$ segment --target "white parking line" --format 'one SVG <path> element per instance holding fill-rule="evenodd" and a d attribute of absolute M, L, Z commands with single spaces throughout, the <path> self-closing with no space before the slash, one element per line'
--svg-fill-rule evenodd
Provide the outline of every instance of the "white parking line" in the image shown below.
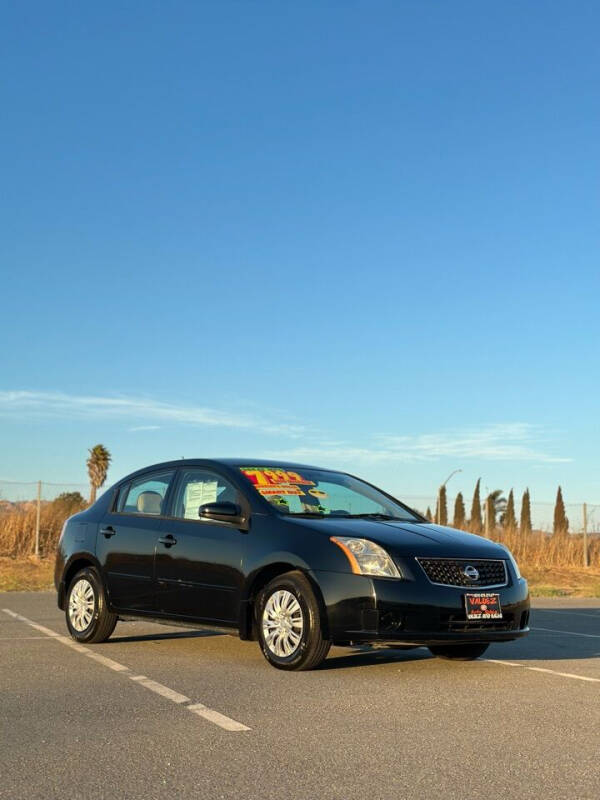
<path fill-rule="evenodd" d="M 65 645 L 76 651 L 121 674 L 131 673 L 130 668 L 85 647 L 68 637 L 64 636 L 29 619 L 5 607 L 4 612 L 16 620 L 34 628 L 53 640 Z M 228 731 L 248 731 L 250 728 L 207 707 L 201 703 L 195 703 L 184 707 L 207 720 Z M 190 698 L 171 689 L 143 675 L 133 675 L 126 675 L 133 681 L 149 690 L 166 698 L 177 704 L 186 704 L 191 703 Z M 38 639 L 45 637 L 21 637 Z M 19 641 L 16 637 L 13 641 Z"/>
<path fill-rule="evenodd" d="M 91 651 L 87 651 L 86 656 L 94 660 L 115 671 L 122 672 L 129 672 L 129 668 L 113 660 L 98 653 Z"/>
<path fill-rule="evenodd" d="M 558 614 L 565 616 L 566 614 L 580 616 L 584 616 L 593 618 L 600 621 L 600 611 L 597 613 L 591 613 L 576 611 L 571 611 L 570 609 L 556 610 L 558 609 L 535 608 L 534 607 L 533 611 L 536 615 L 539 612 Z"/>
<path fill-rule="evenodd" d="M 569 635 L 590 638 L 600 638 L 600 634 L 594 634 L 582 633 L 570 631 L 555 629 L 547 629 L 549 628 L 535 626 L 530 629 L 532 630 L 536 630 Z"/>
<path fill-rule="evenodd" d="M 130 679 L 138 683 L 148 689 L 176 703 L 189 703 L 191 699 L 155 681 L 150 679 L 143 675 L 138 675 L 136 676 L 130 676 Z"/>
<path fill-rule="evenodd" d="M 85 653 L 87 655 L 92 655 L 91 651 L 81 645 L 77 642 L 73 640 L 68 637 L 60 636 L 52 637 L 52 640 L 58 641 L 68 647 L 69 647 L 77 652 Z"/>
<path fill-rule="evenodd" d="M 496 659 L 485 659 L 481 658 L 480 661 L 511 667 L 520 667 L 527 670 L 551 674 L 587 682 L 595 682 L 600 683 L 600 678 L 596 678 L 557 671 L 546 668 L 535 667 L 520 663 L 514 662 L 504 661 Z"/>
<path fill-rule="evenodd" d="M 199 703 L 187 706 L 188 710 L 218 725 L 226 730 L 233 731 L 237 731 L 250 730 L 250 728 L 215 711 Z"/>
<path fill-rule="evenodd" d="M 31 627 L 43 633 L 48 636 L 54 637 L 58 637 L 61 635 L 56 632 L 22 616 L 17 613 L 12 611 L 9 609 L 3 609 L 3 611 L 12 617 L 18 620 L 27 624 Z"/>

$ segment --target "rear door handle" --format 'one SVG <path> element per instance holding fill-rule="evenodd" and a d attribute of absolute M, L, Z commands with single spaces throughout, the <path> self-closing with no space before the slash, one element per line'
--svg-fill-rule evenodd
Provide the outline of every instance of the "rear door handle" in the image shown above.
<path fill-rule="evenodd" d="M 177 541 L 173 535 L 169 534 L 163 537 L 159 537 L 158 542 L 168 547 L 175 545 Z"/>
<path fill-rule="evenodd" d="M 108 527 L 101 529 L 100 532 L 104 537 L 108 539 L 116 534 L 116 531 L 112 526 L 108 526 Z"/>

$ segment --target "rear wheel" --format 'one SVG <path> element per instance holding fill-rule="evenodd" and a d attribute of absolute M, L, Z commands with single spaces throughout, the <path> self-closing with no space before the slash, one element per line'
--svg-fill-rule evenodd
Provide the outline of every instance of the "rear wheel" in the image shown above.
<path fill-rule="evenodd" d="M 301 572 L 290 572 L 274 579 L 260 592 L 256 604 L 256 626 L 262 651 L 268 662 L 277 668 L 285 670 L 304 670 L 315 669 L 325 658 L 332 644 L 322 636 L 319 606 L 309 581 Z"/>
<path fill-rule="evenodd" d="M 477 643 L 475 644 L 447 645 L 433 646 L 429 647 L 430 652 L 435 656 L 446 659 L 462 661 L 467 661 L 476 659 L 485 653 L 489 645 L 486 643 Z"/>
<path fill-rule="evenodd" d="M 66 613 L 67 626 L 72 637 L 79 642 L 94 643 L 99 643 L 108 639 L 116 626 L 117 616 L 107 610 L 102 583 L 96 570 L 92 568 L 85 568 L 78 572 L 71 581 L 67 594 Z"/>

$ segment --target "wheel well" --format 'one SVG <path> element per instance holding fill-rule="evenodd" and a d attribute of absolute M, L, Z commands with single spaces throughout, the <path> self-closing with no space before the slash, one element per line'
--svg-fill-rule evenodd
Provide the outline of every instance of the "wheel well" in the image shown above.
<path fill-rule="evenodd" d="M 306 571 L 292 564 L 278 562 L 262 568 L 253 579 L 241 608 L 240 621 L 240 638 L 246 640 L 256 640 L 254 613 L 254 604 L 257 597 L 262 588 L 275 578 L 288 572 L 295 571 L 300 571 L 311 584 L 321 612 L 321 623 L 325 638 L 327 634 L 327 616 L 325 612 L 325 607 L 320 588 Z"/>
<path fill-rule="evenodd" d="M 82 569 L 88 567 L 94 567 L 95 565 L 91 560 L 84 558 L 78 558 L 71 564 L 70 564 L 63 576 L 65 596 L 72 579 L 77 572 Z"/>

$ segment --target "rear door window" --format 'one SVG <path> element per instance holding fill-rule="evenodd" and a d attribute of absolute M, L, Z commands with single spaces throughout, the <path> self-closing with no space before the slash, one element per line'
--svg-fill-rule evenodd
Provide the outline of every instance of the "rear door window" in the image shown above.
<path fill-rule="evenodd" d="M 143 514 L 153 516 L 159 516 L 165 513 L 165 498 L 175 471 L 166 472 L 143 476 L 133 481 L 127 486 L 120 490 L 117 510 L 121 513 Z"/>

